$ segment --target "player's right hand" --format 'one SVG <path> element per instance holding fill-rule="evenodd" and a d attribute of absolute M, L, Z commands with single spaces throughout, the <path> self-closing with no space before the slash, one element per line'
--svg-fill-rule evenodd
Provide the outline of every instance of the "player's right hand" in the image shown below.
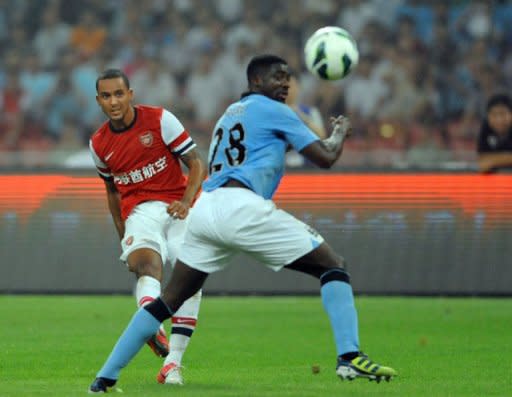
<path fill-rule="evenodd" d="M 187 216 L 189 212 L 189 206 L 181 201 L 177 200 L 176 200 L 167 207 L 167 213 L 171 216 L 176 219 L 185 219 Z"/>

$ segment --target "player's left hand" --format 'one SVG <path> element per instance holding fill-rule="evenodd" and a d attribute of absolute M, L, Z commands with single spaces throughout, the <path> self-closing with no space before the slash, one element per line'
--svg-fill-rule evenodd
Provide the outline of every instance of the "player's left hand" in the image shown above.
<path fill-rule="evenodd" d="M 167 208 L 167 213 L 172 217 L 176 219 L 185 219 L 188 215 L 190 206 L 185 203 L 181 201 L 174 201 L 174 202 L 170 204 Z"/>
<path fill-rule="evenodd" d="M 340 115 L 336 117 L 330 117 L 330 122 L 333 128 L 333 132 L 340 133 L 348 137 L 352 134 L 352 129 L 350 121 L 348 117 L 341 115 Z"/>

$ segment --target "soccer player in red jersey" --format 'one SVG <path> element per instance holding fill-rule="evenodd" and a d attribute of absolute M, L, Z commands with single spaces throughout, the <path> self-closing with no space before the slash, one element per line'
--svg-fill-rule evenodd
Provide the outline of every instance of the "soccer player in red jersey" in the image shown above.
<path fill-rule="evenodd" d="M 187 216 L 196 197 L 206 173 L 204 164 L 197 152 L 195 143 L 181 123 L 171 112 L 160 107 L 132 104 L 133 94 L 127 75 L 117 69 L 108 69 L 96 79 L 97 102 L 108 119 L 91 137 L 90 150 L 99 174 L 105 184 L 109 209 L 121 241 L 122 253 L 120 258 L 137 277 L 135 294 L 138 306 L 144 306 L 160 296 L 163 265 L 168 261 L 174 264 L 186 230 L 188 220 Z M 158 356 L 165 357 L 166 377 L 158 376 L 159 383 L 183 384 L 181 372 L 181 360 L 196 325 L 201 297 L 200 290 L 173 316 L 170 346 L 163 326 L 147 343 Z M 188 179 L 183 173 L 180 161 L 188 168 Z"/>

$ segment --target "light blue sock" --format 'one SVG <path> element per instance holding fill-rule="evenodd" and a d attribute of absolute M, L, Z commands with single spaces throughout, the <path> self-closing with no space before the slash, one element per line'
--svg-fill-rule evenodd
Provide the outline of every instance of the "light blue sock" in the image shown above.
<path fill-rule="evenodd" d="M 120 370 L 125 367 L 144 345 L 149 338 L 157 332 L 160 326 L 160 322 L 150 313 L 141 307 L 135 314 L 125 330 L 117 342 L 107 360 L 96 376 L 116 380 L 118 379 Z"/>
<path fill-rule="evenodd" d="M 351 285 L 346 282 L 334 280 L 326 283 L 321 287 L 321 294 L 323 305 L 329 317 L 333 331 L 338 356 L 345 353 L 359 351 L 358 320 Z"/>

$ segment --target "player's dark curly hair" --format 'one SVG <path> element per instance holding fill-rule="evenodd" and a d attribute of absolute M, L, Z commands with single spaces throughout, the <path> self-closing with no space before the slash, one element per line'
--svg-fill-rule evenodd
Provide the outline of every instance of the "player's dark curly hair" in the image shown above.
<path fill-rule="evenodd" d="M 127 76 L 124 72 L 119 69 L 107 69 L 100 74 L 96 80 L 96 91 L 98 92 L 99 81 L 103 80 L 119 78 L 122 78 L 128 90 L 129 88 L 130 90 L 130 84 L 129 80 Z"/>
<path fill-rule="evenodd" d="M 266 72 L 272 65 L 277 64 L 283 64 L 287 65 L 287 62 L 282 58 L 278 56 L 270 54 L 262 54 L 264 55 L 259 55 L 252 58 L 249 63 L 246 70 L 247 80 L 249 84 L 258 76 Z"/>

